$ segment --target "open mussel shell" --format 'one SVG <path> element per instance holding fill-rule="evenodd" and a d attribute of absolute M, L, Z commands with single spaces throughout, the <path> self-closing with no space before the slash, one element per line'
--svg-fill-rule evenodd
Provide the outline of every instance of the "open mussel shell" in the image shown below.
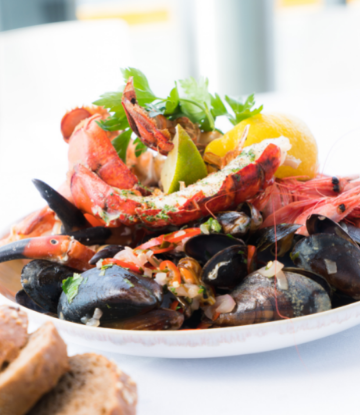
<path fill-rule="evenodd" d="M 316 282 L 311 279 L 296 273 L 290 272 L 284 272 L 288 285 L 288 289 L 280 289 L 278 285 L 275 289 L 274 278 L 269 278 L 264 276 L 257 271 L 246 276 L 243 281 L 229 294 L 235 299 L 236 305 L 233 311 L 229 313 L 223 313 L 214 321 L 214 325 L 218 327 L 247 325 L 254 324 L 287 318 L 291 318 L 325 311 L 331 309 L 331 301 L 326 291 Z"/>
<path fill-rule="evenodd" d="M 331 234 L 316 234 L 303 239 L 296 244 L 291 254 L 292 259 L 296 266 L 316 273 L 321 275 L 329 282 L 331 286 L 355 299 L 360 299 L 360 249 L 352 243 L 339 236 Z"/>
<path fill-rule="evenodd" d="M 182 325 L 184 321 L 184 315 L 176 311 L 168 309 L 163 309 L 159 309 L 153 310 L 145 314 L 133 317 L 120 321 L 111 322 L 104 324 L 104 327 L 127 330 L 149 330 L 153 331 L 166 330 L 178 330 Z"/>
<path fill-rule="evenodd" d="M 226 212 L 221 212 L 217 214 L 217 219 L 221 226 L 224 233 L 229 234 L 233 236 L 243 236 L 247 234 L 250 228 L 251 223 L 251 219 L 248 215 L 243 212 L 231 211 L 224 211 Z"/>
<path fill-rule="evenodd" d="M 62 223 L 64 234 L 68 234 L 68 233 L 76 230 L 85 228 L 90 226 L 90 225 L 81 211 L 74 205 L 58 192 L 51 187 L 43 181 L 36 179 L 31 180 L 35 186 L 44 200 L 48 203 L 48 205 L 56 214 L 56 215 Z"/>
<path fill-rule="evenodd" d="M 42 313 L 47 313 L 47 311 L 42 308 L 35 303 L 27 294 L 23 289 L 16 293 L 15 298 L 16 303 L 31 310 L 36 311 Z"/>
<path fill-rule="evenodd" d="M 244 277 L 248 274 L 247 267 L 247 247 L 242 245 L 233 245 L 219 252 L 210 259 L 204 266 L 202 270 L 201 277 L 202 282 L 210 286 L 224 288 L 232 288 L 239 284 Z"/>
<path fill-rule="evenodd" d="M 231 246 L 238 245 L 245 245 L 243 241 L 239 239 L 231 237 L 221 234 L 201 234 L 191 238 L 185 243 L 184 250 L 187 255 L 195 259 L 199 262 L 203 264 L 205 263 L 216 254 L 221 251 Z"/>
<path fill-rule="evenodd" d="M 62 292 L 62 281 L 67 278 L 73 275 L 75 271 L 68 267 L 59 264 L 44 260 L 34 260 L 25 265 L 21 274 L 21 283 L 28 296 L 46 312 L 57 313 L 57 308 L 59 299 Z"/>
<path fill-rule="evenodd" d="M 259 230 L 254 233 L 251 237 L 248 243 L 256 246 L 258 251 L 263 251 L 265 250 L 277 242 L 278 244 L 283 240 L 291 244 L 293 237 L 295 233 L 302 225 L 294 224 L 279 224 L 279 225 L 267 227 Z"/>
<path fill-rule="evenodd" d="M 124 248 L 124 247 L 120 245 L 108 245 L 104 247 L 104 248 L 100 250 L 90 259 L 89 264 L 94 265 L 101 259 L 112 258 L 119 252 L 125 249 Z"/>
<path fill-rule="evenodd" d="M 238 205 L 237 210 L 238 212 L 242 212 L 249 216 L 251 220 L 250 219 L 250 223 L 249 230 L 252 232 L 257 230 L 263 222 L 263 218 L 261 213 L 260 212 L 253 204 L 248 202 L 245 202 Z"/>
<path fill-rule="evenodd" d="M 284 273 L 285 272 L 291 272 L 299 274 L 311 279 L 316 282 L 323 287 L 325 291 L 326 291 L 330 298 L 332 298 L 333 292 L 333 291 L 330 285 L 326 279 L 320 275 L 315 273 L 311 271 L 300 268 L 294 267 L 287 267 L 283 268 Z"/>
<path fill-rule="evenodd" d="M 347 232 L 350 236 L 356 243 L 360 244 L 360 228 L 357 227 L 351 224 L 342 222 L 341 225 Z"/>
<path fill-rule="evenodd" d="M 358 247 L 357 243 L 352 238 L 347 231 L 346 226 L 344 227 L 325 216 L 317 214 L 312 214 L 307 218 L 306 223 L 306 227 L 309 234 L 310 235 L 318 234 L 322 233 L 334 235 L 341 237 L 354 245 Z"/>
<path fill-rule="evenodd" d="M 149 278 L 143 277 L 138 275 L 118 266 L 113 266 L 102 271 L 96 267 L 81 274 L 82 279 L 75 296 L 70 303 L 64 291 L 59 299 L 58 312 L 59 317 L 69 321 L 80 322 L 83 317 L 92 317 L 96 307 L 102 311 L 102 315 L 100 322 L 105 322 L 118 321 L 146 313 L 159 307 L 162 300 L 162 287 L 153 280 Z"/>

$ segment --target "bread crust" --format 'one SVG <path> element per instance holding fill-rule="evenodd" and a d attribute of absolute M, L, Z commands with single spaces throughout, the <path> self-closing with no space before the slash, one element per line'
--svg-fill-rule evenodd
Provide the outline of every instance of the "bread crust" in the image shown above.
<path fill-rule="evenodd" d="M 19 355 L 0 375 L 0 415 L 25 415 L 28 411 L 41 397 L 55 386 L 60 378 L 69 370 L 69 366 L 66 345 L 60 336 L 52 322 L 47 322 L 35 332 L 30 335 L 28 343 L 21 351 Z"/>
<path fill-rule="evenodd" d="M 81 355 L 76 355 L 70 358 L 70 371 L 62 377 L 57 386 L 40 400 L 28 415 L 104 415 L 136 415 L 137 393 L 137 389 L 136 384 L 128 375 L 123 372 L 112 362 L 103 356 L 92 353 L 86 353 Z M 94 394 L 94 387 L 98 387 L 99 394 Z M 100 384 L 95 382 L 100 379 Z"/>
<path fill-rule="evenodd" d="M 0 370 L 4 363 L 10 363 L 19 355 L 20 351 L 26 344 L 28 340 L 27 327 L 28 329 L 28 321 L 27 314 L 19 309 L 19 307 L 6 305 L 2 305 L 0 308 Z"/>

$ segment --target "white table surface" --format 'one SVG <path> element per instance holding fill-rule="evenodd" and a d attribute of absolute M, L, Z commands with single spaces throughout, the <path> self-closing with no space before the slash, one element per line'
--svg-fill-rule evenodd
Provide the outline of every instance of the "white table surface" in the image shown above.
<path fill-rule="evenodd" d="M 178 415 L 202 413 L 211 415 L 220 413 L 233 414 L 259 414 L 263 412 L 269 414 L 336 414 L 340 413 L 359 414 L 358 383 L 360 375 L 360 326 L 318 341 L 273 352 L 236 357 L 194 360 L 177 360 L 136 357 L 104 353 L 118 363 L 119 367 L 130 374 L 138 384 L 139 392 L 138 415 L 167 414 Z M 0 229 L 30 210 L 42 206 L 42 202 L 29 180 L 34 177 L 42 179 L 56 187 L 65 177 L 67 148 L 58 131 L 61 114 L 54 114 L 54 118 L 48 118 L 40 123 L 23 117 L 20 127 L 1 119 L 0 128 Z M 274 94 L 258 96 L 257 101 L 264 103 L 267 111 L 275 110 L 295 114 L 306 121 L 316 136 L 320 150 L 320 160 L 324 161 L 331 145 L 345 133 L 358 128 L 360 111 L 359 90 L 352 90 L 319 95 L 285 96 Z M 360 135 L 358 141 L 352 140 L 352 147 L 345 138 L 344 145 L 337 146 L 326 167 L 329 173 L 347 173 L 359 170 Z M 68 343 L 70 354 L 93 351 L 90 344 L 87 350 Z M 339 150 L 346 148 L 345 157 Z"/>

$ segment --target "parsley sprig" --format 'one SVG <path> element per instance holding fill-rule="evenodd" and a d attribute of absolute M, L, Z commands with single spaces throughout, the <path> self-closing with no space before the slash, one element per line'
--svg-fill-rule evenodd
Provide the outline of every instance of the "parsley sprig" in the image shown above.
<path fill-rule="evenodd" d="M 65 278 L 62 282 L 62 289 L 65 294 L 67 298 L 69 303 L 71 303 L 78 293 L 79 287 L 83 281 L 83 277 L 79 274 L 78 273 L 74 273 L 72 277 Z"/>
<path fill-rule="evenodd" d="M 254 95 L 250 95 L 244 102 L 240 99 L 225 96 L 225 100 L 231 110 L 230 112 L 218 94 L 211 94 L 208 89 L 209 84 L 208 79 L 202 78 L 197 81 L 192 77 L 176 82 L 166 98 L 157 97 L 153 92 L 145 75 L 138 69 L 129 67 L 121 70 L 125 84 L 129 77 L 133 77 L 135 91 L 139 105 L 144 107 L 148 110 L 151 117 L 161 114 L 170 119 L 175 119 L 182 116 L 188 117 L 194 123 L 198 123 L 202 131 L 215 131 L 215 121 L 217 117 L 226 116 L 233 125 L 261 112 L 263 107 L 254 108 L 255 104 Z M 126 151 L 130 141 L 132 132 L 128 123 L 124 109 L 121 103 L 123 87 L 120 91 L 103 94 L 94 104 L 105 107 L 111 114 L 109 118 L 98 123 L 104 130 L 111 132 L 121 130 L 121 134 L 113 140 L 113 144 L 120 158 L 126 162 Z M 135 153 L 138 158 L 147 148 L 138 138 L 133 142 L 136 144 Z"/>

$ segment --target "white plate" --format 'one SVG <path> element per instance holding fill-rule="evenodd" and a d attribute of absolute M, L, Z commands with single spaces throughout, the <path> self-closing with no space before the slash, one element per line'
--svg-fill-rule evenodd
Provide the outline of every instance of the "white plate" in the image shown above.
<path fill-rule="evenodd" d="M 132 331 L 103 328 L 96 328 L 57 319 L 28 309 L 20 306 L 29 316 L 32 331 L 47 321 L 53 322 L 67 342 L 83 346 L 90 346 L 98 350 L 131 355 L 170 358 L 199 358 L 228 356 L 263 352 L 297 345 L 322 338 L 343 331 L 360 323 L 360 301 L 350 305 L 320 313 L 298 318 L 246 326 L 212 329 L 184 331 Z M 21 288 L 20 273 L 24 262 L 19 260 L 0 264 L 0 302 L 14 304 L 14 295 Z"/>

